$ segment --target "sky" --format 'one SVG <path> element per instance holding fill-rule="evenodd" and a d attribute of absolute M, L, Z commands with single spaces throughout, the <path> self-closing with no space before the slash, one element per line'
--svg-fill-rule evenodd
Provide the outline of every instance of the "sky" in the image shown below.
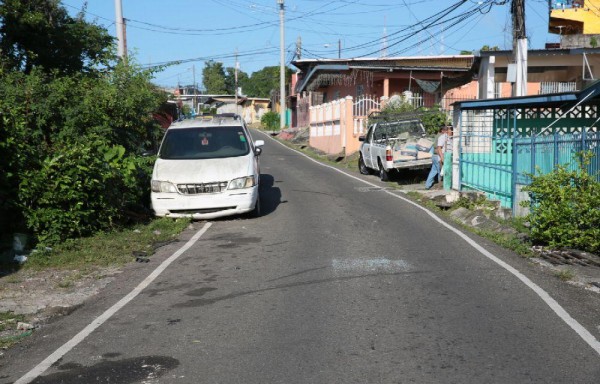
<path fill-rule="evenodd" d="M 455 55 L 464 50 L 479 50 L 483 45 L 496 46 L 502 49 L 511 49 L 512 43 L 510 1 L 496 0 L 284 0 L 285 16 L 285 59 L 287 65 L 295 58 L 297 40 L 301 39 L 301 58 L 338 58 L 341 44 L 341 58 L 446 55 Z M 173 87 L 179 84 L 193 84 L 194 80 L 202 87 L 202 69 L 206 60 L 222 62 L 225 67 L 235 67 L 237 53 L 240 70 L 250 74 L 267 66 L 278 66 L 280 58 L 279 7 L 276 0 L 122 0 L 123 17 L 127 20 L 127 50 L 142 67 L 171 63 L 155 77 L 154 82 L 160 86 Z M 558 41 L 558 36 L 548 33 L 548 0 L 526 0 L 526 28 L 530 49 L 544 49 L 545 43 Z M 115 37 L 115 2 L 111 0 L 62 0 L 62 5 L 74 16 L 87 4 L 85 19 L 103 26 Z"/>

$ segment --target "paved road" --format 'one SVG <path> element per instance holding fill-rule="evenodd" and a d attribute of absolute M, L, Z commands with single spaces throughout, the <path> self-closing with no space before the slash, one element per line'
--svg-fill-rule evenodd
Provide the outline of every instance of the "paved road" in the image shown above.
<path fill-rule="evenodd" d="M 530 288 L 421 210 L 385 192 L 328 169 L 268 140 L 262 158 L 262 218 L 215 220 L 198 241 L 171 264 L 148 287 L 33 381 L 37 383 L 524 383 L 599 383 L 600 355 L 564 321 Z M 14 382 L 134 288 L 143 278 L 184 244 L 205 223 L 195 223 L 196 230 L 186 232 L 180 242 L 161 249 L 148 265 L 131 264 L 108 290 L 71 315 L 48 326 L 5 357 L 0 383 Z M 600 301 L 598 295 L 567 286 L 515 256 L 481 240 L 487 250 L 516 268 L 549 293 L 595 338 L 600 339 Z M 360 177 L 377 185 L 376 177 Z"/>

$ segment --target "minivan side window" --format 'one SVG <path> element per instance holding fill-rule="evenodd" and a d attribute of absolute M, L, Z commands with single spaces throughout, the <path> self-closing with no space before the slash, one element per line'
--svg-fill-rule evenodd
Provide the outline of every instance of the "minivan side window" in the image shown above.
<path fill-rule="evenodd" d="M 162 143 L 158 156 L 162 159 L 200 159 L 221 158 L 243 156 L 249 153 L 250 147 L 247 136 L 242 126 L 220 126 L 218 127 L 204 127 L 177 129 L 168 130 Z"/>

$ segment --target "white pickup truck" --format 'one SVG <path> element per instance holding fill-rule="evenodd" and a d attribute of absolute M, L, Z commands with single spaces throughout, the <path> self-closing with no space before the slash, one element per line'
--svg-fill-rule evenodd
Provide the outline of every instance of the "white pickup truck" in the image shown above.
<path fill-rule="evenodd" d="M 433 139 L 427 138 L 426 131 L 421 120 L 416 117 L 403 119 L 377 122 L 370 125 L 366 135 L 358 137 L 362 143 L 360 149 L 360 154 L 358 166 L 361 174 L 370 174 L 377 171 L 381 180 L 388 181 L 390 172 L 401 169 L 418 169 L 431 167 L 432 161 L 432 153 Z"/>

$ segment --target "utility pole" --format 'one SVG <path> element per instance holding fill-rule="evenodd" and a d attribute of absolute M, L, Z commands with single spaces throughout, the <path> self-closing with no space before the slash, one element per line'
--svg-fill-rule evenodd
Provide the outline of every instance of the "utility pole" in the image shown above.
<path fill-rule="evenodd" d="M 235 61 L 234 80 L 235 78 L 234 84 L 235 100 L 235 104 L 236 114 L 238 114 L 238 69 L 239 65 L 238 60 L 238 52 L 236 47 L 235 56 Z"/>
<path fill-rule="evenodd" d="M 284 32 L 284 0 L 276 0 L 280 7 L 279 16 L 280 14 L 280 129 L 283 129 L 285 127 L 286 119 L 285 84 L 285 64 L 284 47 L 285 43 Z"/>
<path fill-rule="evenodd" d="M 527 57 L 528 51 L 525 24 L 525 0 L 512 0 L 511 7 L 513 30 L 513 55 L 516 66 L 516 77 L 512 92 L 513 96 L 523 96 L 527 95 Z"/>
<path fill-rule="evenodd" d="M 387 19 L 385 15 L 384 17 L 384 22 L 383 39 L 382 44 L 381 57 L 383 58 L 387 57 L 387 44 L 388 46 L 387 39 Z"/>
<path fill-rule="evenodd" d="M 122 7 L 121 0 L 115 0 L 115 19 L 117 39 L 117 54 L 120 59 L 125 59 L 126 57 L 125 43 L 124 32 L 124 23 L 122 11 Z"/>
<path fill-rule="evenodd" d="M 126 31 L 127 23 L 127 19 L 125 18 L 123 18 L 123 49 L 124 55 L 123 57 L 126 63 L 127 63 L 127 29 Z"/>
<path fill-rule="evenodd" d="M 193 99 L 193 108 L 192 108 L 195 115 L 196 110 L 197 94 L 196 78 L 195 73 L 195 65 L 194 63 L 192 68 L 193 72 L 193 86 L 194 90 Z"/>
<path fill-rule="evenodd" d="M 302 41 L 301 36 L 298 36 L 296 44 L 296 55 L 295 55 L 298 60 L 302 59 L 301 58 L 301 54 L 302 48 L 301 49 L 302 43 Z"/>

